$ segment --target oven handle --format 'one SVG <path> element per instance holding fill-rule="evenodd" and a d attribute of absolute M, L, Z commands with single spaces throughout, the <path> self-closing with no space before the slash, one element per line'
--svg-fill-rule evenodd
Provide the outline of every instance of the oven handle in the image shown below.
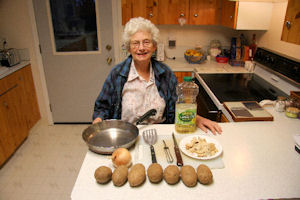
<path fill-rule="evenodd" d="M 219 111 L 208 111 L 208 113 L 213 113 L 211 114 L 218 113 L 219 113 Z"/>

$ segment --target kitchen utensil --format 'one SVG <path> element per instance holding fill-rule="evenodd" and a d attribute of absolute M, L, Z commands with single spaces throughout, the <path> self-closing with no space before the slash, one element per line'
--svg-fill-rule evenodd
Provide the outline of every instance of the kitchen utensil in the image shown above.
<path fill-rule="evenodd" d="M 143 132 L 143 137 L 146 143 L 150 145 L 151 155 L 152 159 L 152 163 L 157 163 L 155 152 L 153 145 L 155 144 L 157 140 L 157 136 L 156 129 L 148 129 Z"/>
<path fill-rule="evenodd" d="M 164 147 L 164 151 L 166 155 L 166 158 L 168 163 L 172 163 L 173 162 L 173 158 L 170 152 L 169 148 L 166 144 L 164 140 L 163 139 Z"/>
<path fill-rule="evenodd" d="M 172 133 L 172 136 L 174 144 L 174 149 L 177 160 L 177 166 L 183 166 L 183 162 L 180 151 L 178 146 L 177 141 L 175 137 L 174 133 Z"/>
<path fill-rule="evenodd" d="M 82 134 L 82 138 L 86 143 L 91 151 L 101 154 L 112 154 L 115 149 L 122 147 L 126 148 L 130 148 L 136 141 L 139 134 L 139 129 L 133 124 L 120 120 L 104 120 L 104 121 L 94 124 L 85 129 Z M 141 117 L 137 120 L 136 125 L 140 124 L 143 121 L 156 114 L 157 111 L 154 109 L 152 109 L 147 112 Z"/>

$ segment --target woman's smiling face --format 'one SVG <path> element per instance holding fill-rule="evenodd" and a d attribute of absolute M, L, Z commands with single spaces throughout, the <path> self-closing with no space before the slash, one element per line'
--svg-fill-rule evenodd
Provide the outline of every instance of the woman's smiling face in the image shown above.
<path fill-rule="evenodd" d="M 138 31 L 131 37 L 130 46 L 129 52 L 130 52 L 135 62 L 149 62 L 153 53 L 156 49 L 156 45 L 153 43 L 151 34 L 149 32 L 145 31 Z"/>

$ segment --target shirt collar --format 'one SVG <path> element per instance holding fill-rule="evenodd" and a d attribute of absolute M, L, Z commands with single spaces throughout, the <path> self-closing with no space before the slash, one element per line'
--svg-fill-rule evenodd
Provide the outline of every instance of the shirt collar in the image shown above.
<path fill-rule="evenodd" d="M 128 80 L 126 81 L 131 81 L 137 78 L 140 78 L 141 80 L 145 80 L 141 77 L 140 77 L 137 71 L 133 60 L 131 63 L 129 74 L 128 76 Z M 150 77 L 149 81 L 152 82 L 154 82 L 154 73 L 152 68 L 152 64 L 150 60 Z"/>

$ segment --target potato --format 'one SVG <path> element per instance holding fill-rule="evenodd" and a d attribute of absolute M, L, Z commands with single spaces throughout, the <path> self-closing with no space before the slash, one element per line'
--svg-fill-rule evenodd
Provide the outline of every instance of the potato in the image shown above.
<path fill-rule="evenodd" d="M 144 165 L 142 164 L 134 164 L 129 172 L 128 176 L 128 180 L 131 187 L 135 187 L 139 186 L 144 182 L 146 178 L 146 174 Z"/>
<path fill-rule="evenodd" d="M 103 166 L 98 167 L 95 171 L 94 176 L 97 182 L 101 184 L 104 184 L 110 181 L 112 176 L 112 171 L 109 167 Z"/>
<path fill-rule="evenodd" d="M 180 179 L 180 173 L 179 168 L 175 165 L 169 165 L 169 166 L 165 168 L 163 175 L 164 178 L 167 183 L 171 185 L 178 183 L 178 182 Z"/>
<path fill-rule="evenodd" d="M 149 180 L 153 183 L 158 183 L 162 180 L 163 176 L 163 170 L 160 164 L 156 163 L 151 164 L 148 168 L 147 173 Z"/>
<path fill-rule="evenodd" d="M 199 165 L 197 169 L 197 173 L 198 181 L 202 184 L 208 184 L 212 183 L 213 179 L 213 176 L 211 171 L 210 168 L 203 164 L 202 164 L 200 165 Z"/>
<path fill-rule="evenodd" d="M 117 186 L 121 186 L 125 184 L 127 180 L 128 174 L 128 170 L 127 166 L 123 165 L 119 166 L 114 170 L 114 171 L 112 175 L 112 180 L 114 185 Z"/>
<path fill-rule="evenodd" d="M 194 187 L 197 183 L 197 175 L 195 170 L 192 166 L 188 165 L 186 165 L 182 167 L 180 171 L 181 178 L 184 184 L 188 187 Z"/>

